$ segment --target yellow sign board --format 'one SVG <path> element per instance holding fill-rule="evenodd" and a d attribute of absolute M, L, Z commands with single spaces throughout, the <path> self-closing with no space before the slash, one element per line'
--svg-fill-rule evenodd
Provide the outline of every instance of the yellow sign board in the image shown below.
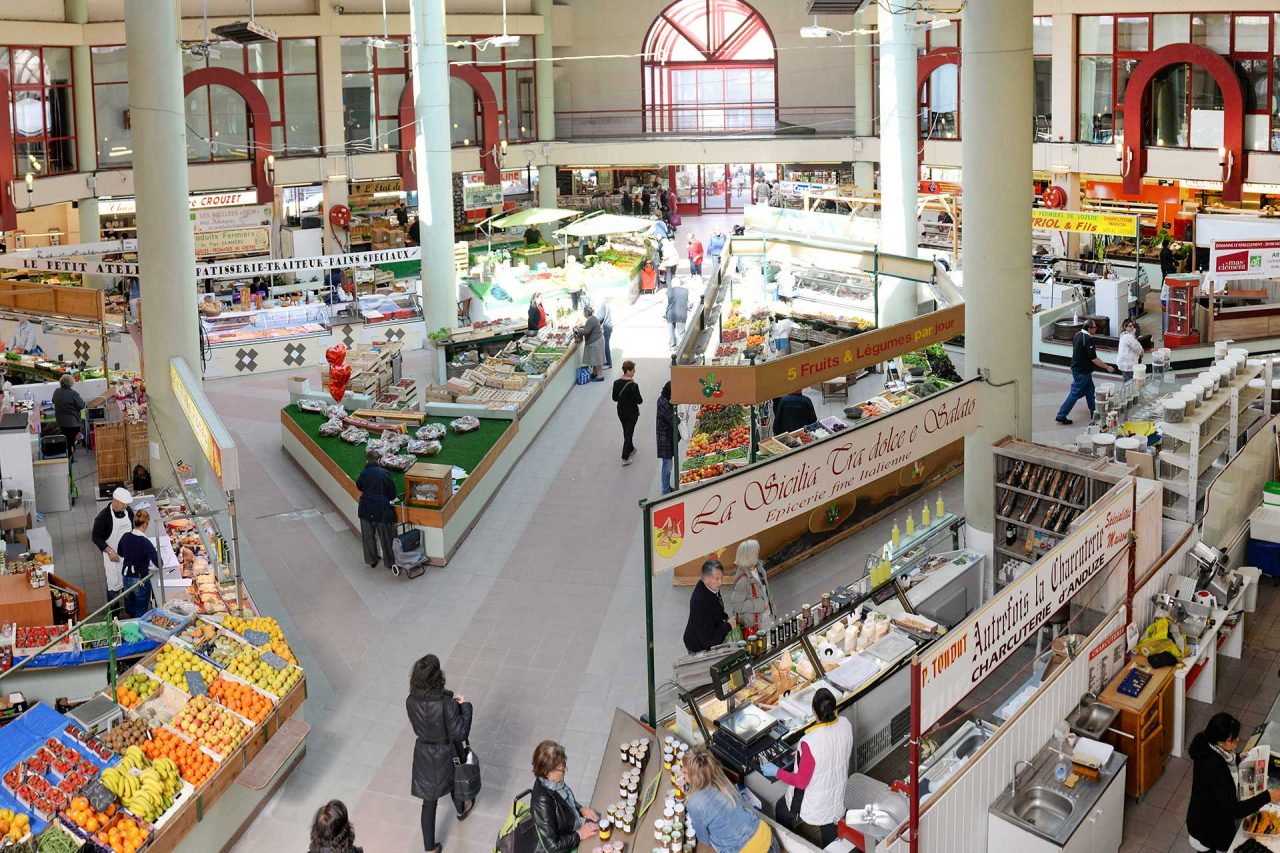
<path fill-rule="evenodd" d="M 1136 236 L 1138 227 L 1136 215 L 1054 210 L 1036 208 L 1031 211 L 1032 229 L 1054 230 L 1090 234 L 1129 237 Z"/>
<path fill-rule="evenodd" d="M 171 389 L 203 453 L 224 490 L 233 491 L 239 487 L 238 459 L 235 445 L 226 429 L 222 425 L 194 375 L 183 358 L 175 357 L 170 360 L 170 373 Z"/>

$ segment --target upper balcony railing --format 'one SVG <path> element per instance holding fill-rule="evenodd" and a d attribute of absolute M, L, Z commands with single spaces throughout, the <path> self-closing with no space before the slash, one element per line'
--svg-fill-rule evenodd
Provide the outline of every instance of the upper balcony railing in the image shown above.
<path fill-rule="evenodd" d="M 717 104 L 640 110 L 611 110 L 561 111 L 556 113 L 556 135 L 558 139 L 570 141 L 641 140 L 657 136 L 665 138 L 697 137 L 704 138 L 738 137 L 749 138 L 804 137 L 845 137 L 854 135 L 854 113 L 852 105 L 809 107 L 765 107 L 740 104 Z"/>

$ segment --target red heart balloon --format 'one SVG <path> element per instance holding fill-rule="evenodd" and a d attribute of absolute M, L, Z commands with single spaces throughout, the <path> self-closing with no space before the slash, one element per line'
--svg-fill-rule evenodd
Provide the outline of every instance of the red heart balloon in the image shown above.
<path fill-rule="evenodd" d="M 347 383 L 335 380 L 331 380 L 329 387 L 330 394 L 337 404 L 341 404 L 343 398 L 347 387 Z"/>
<path fill-rule="evenodd" d="M 325 350 L 326 359 L 331 366 L 338 366 L 344 363 L 347 350 L 346 346 L 342 344 L 337 344 Z"/>
<path fill-rule="evenodd" d="M 345 364 L 339 364 L 332 367 L 330 373 L 330 383 L 329 387 L 330 393 L 334 400 L 340 404 L 345 394 L 346 389 L 352 374 L 352 369 L 351 365 Z"/>

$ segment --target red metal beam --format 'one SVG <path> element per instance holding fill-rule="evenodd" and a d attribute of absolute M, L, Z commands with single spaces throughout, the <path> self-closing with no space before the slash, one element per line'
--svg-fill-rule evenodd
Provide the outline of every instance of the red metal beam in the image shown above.
<path fill-rule="evenodd" d="M 1171 66 L 1185 64 L 1201 67 L 1211 75 L 1222 92 L 1224 104 L 1223 144 L 1228 155 L 1223 167 L 1223 201 L 1241 201 L 1247 163 L 1244 147 L 1244 98 L 1241 85 L 1233 67 L 1224 57 L 1204 46 L 1189 44 L 1174 44 L 1154 50 L 1136 66 L 1125 89 L 1124 116 L 1124 137 L 1121 158 L 1122 173 L 1125 193 L 1140 193 L 1146 166 L 1144 119 L 1148 109 L 1145 98 L 1149 85 L 1157 73 Z"/>
<path fill-rule="evenodd" d="M 0 104 L 5 105 L 0 111 L 0 229 L 8 233 L 17 229 L 17 209 L 13 199 L 15 171 L 14 147 L 11 120 L 11 86 L 9 72 L 4 70 L 0 72 Z M 12 252 L 17 246 L 10 244 L 7 249 Z"/>
<path fill-rule="evenodd" d="M 253 122 L 252 143 L 253 153 L 251 170 L 259 204 L 273 202 L 273 191 L 266 168 L 267 157 L 272 153 L 272 137 L 270 108 L 263 94 L 245 74 L 225 68 L 211 67 L 191 71 L 184 75 L 184 97 L 200 87 L 219 85 L 230 89 L 240 95 L 245 101 Z"/>

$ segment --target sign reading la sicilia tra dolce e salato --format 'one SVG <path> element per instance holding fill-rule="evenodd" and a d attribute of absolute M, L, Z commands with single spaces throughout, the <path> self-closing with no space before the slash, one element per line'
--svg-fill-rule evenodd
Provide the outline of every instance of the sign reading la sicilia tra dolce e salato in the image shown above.
<path fill-rule="evenodd" d="M 647 534 L 652 539 L 654 573 L 700 558 L 848 493 L 897 470 L 913 465 L 924 457 L 962 438 L 978 426 L 976 379 L 972 380 L 809 446 L 707 484 L 682 491 L 651 504 Z"/>

